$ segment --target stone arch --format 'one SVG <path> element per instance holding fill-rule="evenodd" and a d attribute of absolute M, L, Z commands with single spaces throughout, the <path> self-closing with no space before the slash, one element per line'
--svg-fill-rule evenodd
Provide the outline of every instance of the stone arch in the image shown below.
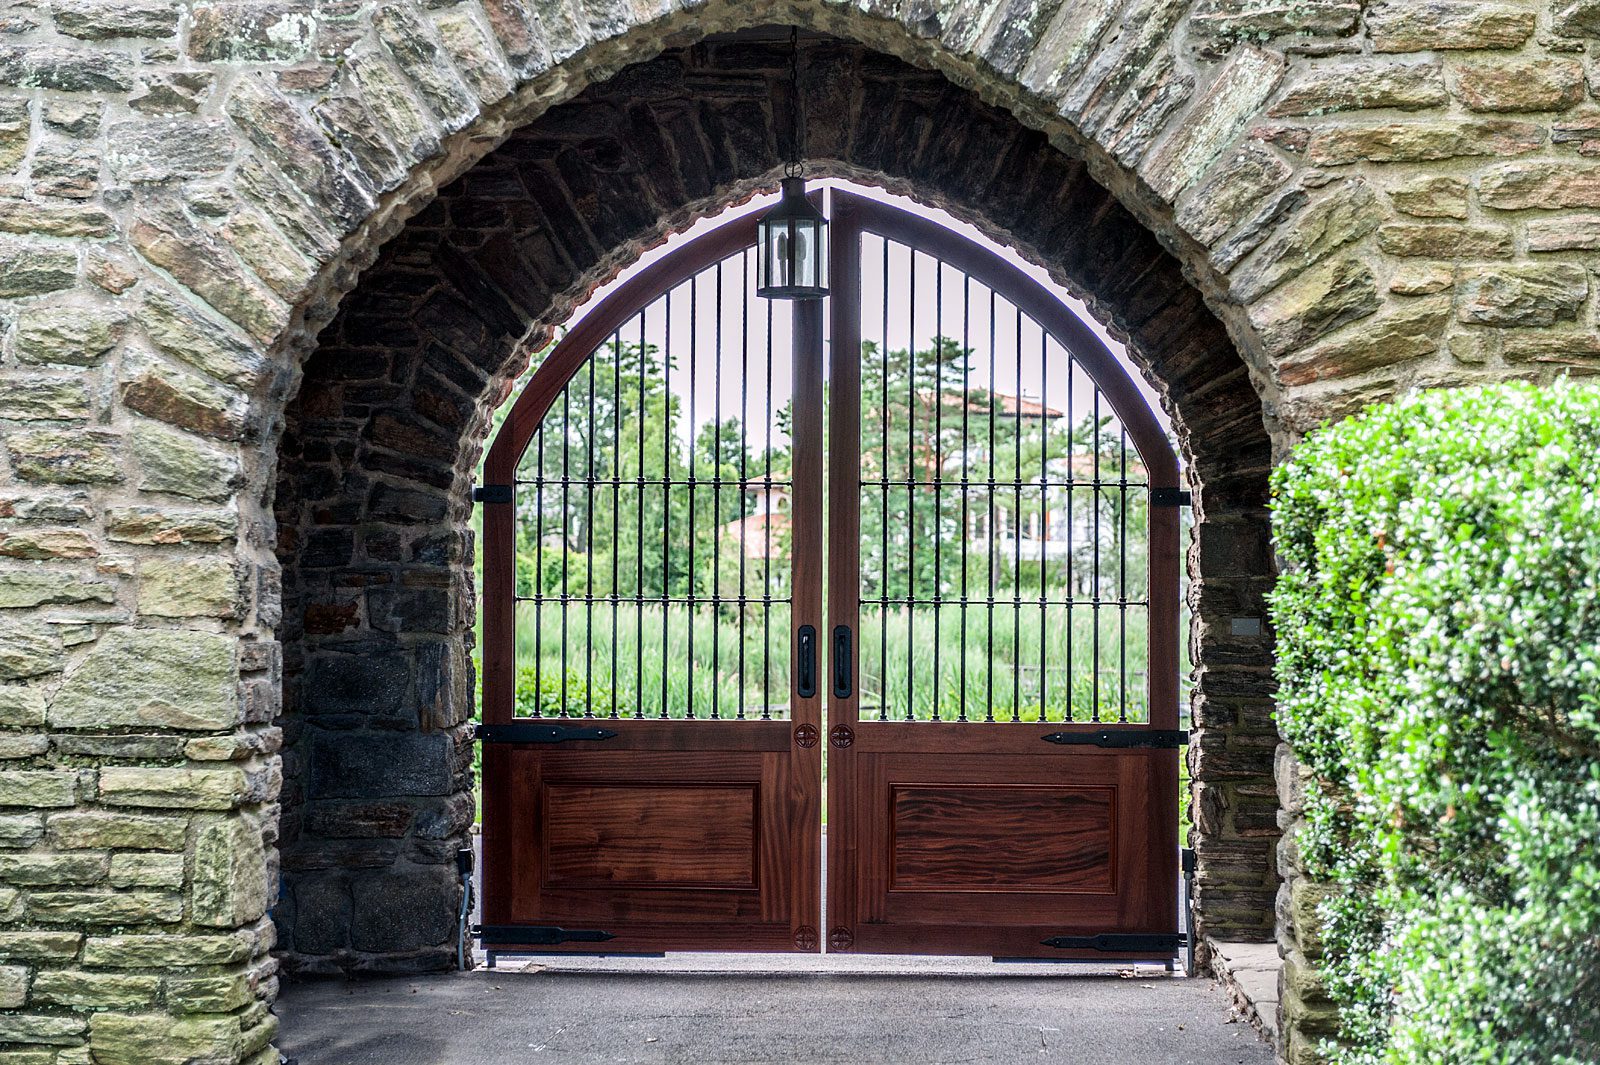
<path fill-rule="evenodd" d="M 437 967 L 453 959 L 454 854 L 471 822 L 468 641 L 472 615 L 468 489 L 487 411 L 573 302 L 672 227 L 771 183 L 788 148 L 786 40 L 762 34 L 714 36 L 625 68 L 517 130 L 439 194 L 385 245 L 311 353 L 281 444 L 276 503 L 284 577 L 286 772 L 282 848 L 288 899 L 279 916 L 287 958 L 306 969 Z M 1259 937 L 1270 933 L 1276 804 L 1272 789 L 1268 642 L 1223 628 L 1232 616 L 1260 617 L 1271 569 L 1263 507 L 1271 450 L 1259 398 L 1235 346 L 1173 254 L 1070 153 L 944 76 L 830 35 L 807 35 L 802 52 L 802 90 L 814 168 L 907 192 L 953 211 L 1043 265 L 1105 315 L 1164 395 L 1192 467 L 1200 521 L 1192 558 L 1197 664 L 1195 771 L 1200 778 L 1201 905 L 1221 934 Z"/>

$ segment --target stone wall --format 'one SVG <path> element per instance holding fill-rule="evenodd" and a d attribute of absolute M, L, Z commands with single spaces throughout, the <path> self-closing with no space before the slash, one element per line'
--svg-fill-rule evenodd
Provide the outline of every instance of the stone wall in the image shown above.
<path fill-rule="evenodd" d="M 993 189 L 1021 196 L 1004 217 L 956 203 L 999 236 L 1031 226 L 1019 242 L 1120 330 L 1168 389 L 1199 477 L 1197 585 L 1196 821 L 1202 833 L 1201 902 L 1214 930 L 1263 930 L 1277 826 L 1270 787 L 1270 634 L 1250 635 L 1271 570 L 1258 493 L 1265 464 L 1315 422 L 1406 389 L 1600 366 L 1592 274 L 1600 238 L 1600 112 L 1592 91 L 1600 6 L 1590 0 L 1100 0 L 1057 2 L 475 0 L 371 5 L 348 0 L 35 0 L 0 10 L 0 757 L 0 1062 L 271 1061 L 274 926 L 263 914 L 277 895 L 283 636 L 293 637 L 292 676 L 312 678 L 348 631 L 312 632 L 307 538 L 278 540 L 275 508 L 297 536 L 322 523 L 317 502 L 360 503 L 328 526 L 364 524 L 379 483 L 394 489 L 423 470 L 387 472 L 356 494 L 274 498 L 279 439 L 307 357 L 361 274 L 432 198 L 510 134 L 628 66 L 718 32 L 797 21 L 939 76 L 1082 170 L 1071 197 L 1029 197 L 1038 159 L 997 156 Z M 460 474 L 474 459 L 484 408 L 520 360 L 519 349 L 639 247 L 763 176 L 721 168 L 708 192 L 651 201 L 672 212 L 619 221 L 577 186 L 531 240 L 568 226 L 592 251 L 566 260 L 539 303 L 492 274 L 490 290 L 522 307 L 440 428 L 457 452 L 436 462 Z M 461 624 L 415 632 L 435 608 L 378 611 L 366 590 L 356 629 L 407 660 L 400 718 L 443 757 L 448 784 L 405 799 L 407 834 L 344 842 L 414 874 L 458 834 Z M 293 418 L 294 463 L 321 447 L 345 451 L 320 465 L 365 476 L 385 444 L 336 436 L 355 420 L 341 405 L 319 439 L 313 373 Z M 1113 268 L 1092 284 L 1069 266 L 1083 222 L 1121 212 L 1125 268 L 1174 271 L 1145 289 Z M 459 610 L 462 540 L 396 537 L 396 563 L 451 571 L 447 610 Z M 886 126 L 914 153 L 951 130 L 944 112 L 911 109 Z M 424 714 L 423 646 L 440 643 L 452 669 Z M 280 549 L 293 560 L 295 619 L 282 618 Z M 310 955 L 363 963 L 354 934 Z M 928 183 L 938 168 L 902 160 L 896 179 Z M 298 848 L 313 811 L 293 790 Z M 432 841 L 416 822 L 442 810 L 442 829 Z M 447 534 L 459 523 L 461 502 L 437 520 Z M 425 943 L 397 952 L 414 960 L 438 955 Z M 365 704 L 346 720 L 370 732 Z M 364 382 L 338 386 L 345 405 Z"/>

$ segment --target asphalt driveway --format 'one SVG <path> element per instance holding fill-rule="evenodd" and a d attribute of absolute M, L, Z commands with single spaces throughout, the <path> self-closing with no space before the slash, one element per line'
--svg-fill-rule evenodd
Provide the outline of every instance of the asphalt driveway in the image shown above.
<path fill-rule="evenodd" d="M 905 967 L 787 968 L 787 958 L 769 972 L 707 969 L 657 961 L 655 970 L 636 962 L 609 969 L 597 958 L 586 968 L 563 964 L 410 979 L 305 981 L 287 986 L 277 1008 L 283 1024 L 278 1046 L 302 1065 L 489 1065 L 502 1062 L 651 1065 L 758 1065 L 813 1062 L 894 1065 L 1060 1062 L 1078 1065 L 1149 1062 L 1165 1065 L 1272 1065 L 1272 1052 L 1246 1024 L 1231 1021 L 1226 996 L 1211 980 L 1177 978 L 1155 969 L 1092 973 L 962 962 Z"/>

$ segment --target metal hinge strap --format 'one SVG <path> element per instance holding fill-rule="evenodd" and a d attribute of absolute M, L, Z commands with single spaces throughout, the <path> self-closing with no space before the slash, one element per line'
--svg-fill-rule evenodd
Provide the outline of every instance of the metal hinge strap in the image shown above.
<path fill-rule="evenodd" d="M 1192 492 L 1172 487 L 1156 487 L 1151 490 L 1150 501 L 1152 506 L 1159 507 L 1187 507 L 1192 506 Z"/>
<path fill-rule="evenodd" d="M 567 942 L 604 942 L 616 938 L 613 933 L 595 929 L 568 929 L 552 926 L 502 925 L 479 925 L 475 930 L 481 942 L 487 945 L 549 945 Z"/>
<path fill-rule="evenodd" d="M 521 743 L 548 744 L 584 740 L 606 740 L 619 735 L 615 731 L 597 727 L 579 727 L 527 722 L 514 722 L 498 724 L 479 724 L 475 730 L 475 737 L 487 743 Z"/>
<path fill-rule="evenodd" d="M 1061 949 L 1093 950 L 1105 953 L 1175 951 L 1185 944 L 1186 936 L 1182 933 L 1137 934 L 1125 933 L 1103 933 L 1091 936 L 1056 936 L 1042 940 L 1041 945 Z"/>
<path fill-rule="evenodd" d="M 509 504 L 513 502 L 514 496 L 513 486 L 508 484 L 491 484 L 476 486 L 473 490 L 472 497 L 475 502 L 482 504 Z"/>
<path fill-rule="evenodd" d="M 1124 749 L 1177 749 L 1187 743 L 1189 735 L 1186 730 L 1120 729 L 1103 729 L 1095 731 L 1065 731 L 1048 734 L 1042 737 L 1044 741 L 1061 745 L 1077 745 Z"/>

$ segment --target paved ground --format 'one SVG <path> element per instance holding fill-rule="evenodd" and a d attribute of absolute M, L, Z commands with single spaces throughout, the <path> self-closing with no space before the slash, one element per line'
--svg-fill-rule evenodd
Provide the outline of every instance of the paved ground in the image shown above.
<path fill-rule="evenodd" d="M 1230 1023 L 1226 996 L 1211 980 L 1172 978 L 1157 969 L 1102 973 L 929 959 L 907 969 L 900 960 L 851 959 L 851 965 L 780 971 L 742 971 L 724 958 L 721 972 L 675 955 L 642 972 L 644 962 L 526 967 L 410 980 L 304 982 L 287 987 L 277 1010 L 284 1022 L 278 1046 L 302 1065 L 490 1065 L 541 1061 L 577 1065 L 777 1065 L 781 1063 L 870 1063 L 874 1065 L 962 1065 L 1045 1062 L 1097 1065 L 1148 1062 L 1164 1065 L 1271 1065 L 1273 1055 L 1246 1024 Z"/>

